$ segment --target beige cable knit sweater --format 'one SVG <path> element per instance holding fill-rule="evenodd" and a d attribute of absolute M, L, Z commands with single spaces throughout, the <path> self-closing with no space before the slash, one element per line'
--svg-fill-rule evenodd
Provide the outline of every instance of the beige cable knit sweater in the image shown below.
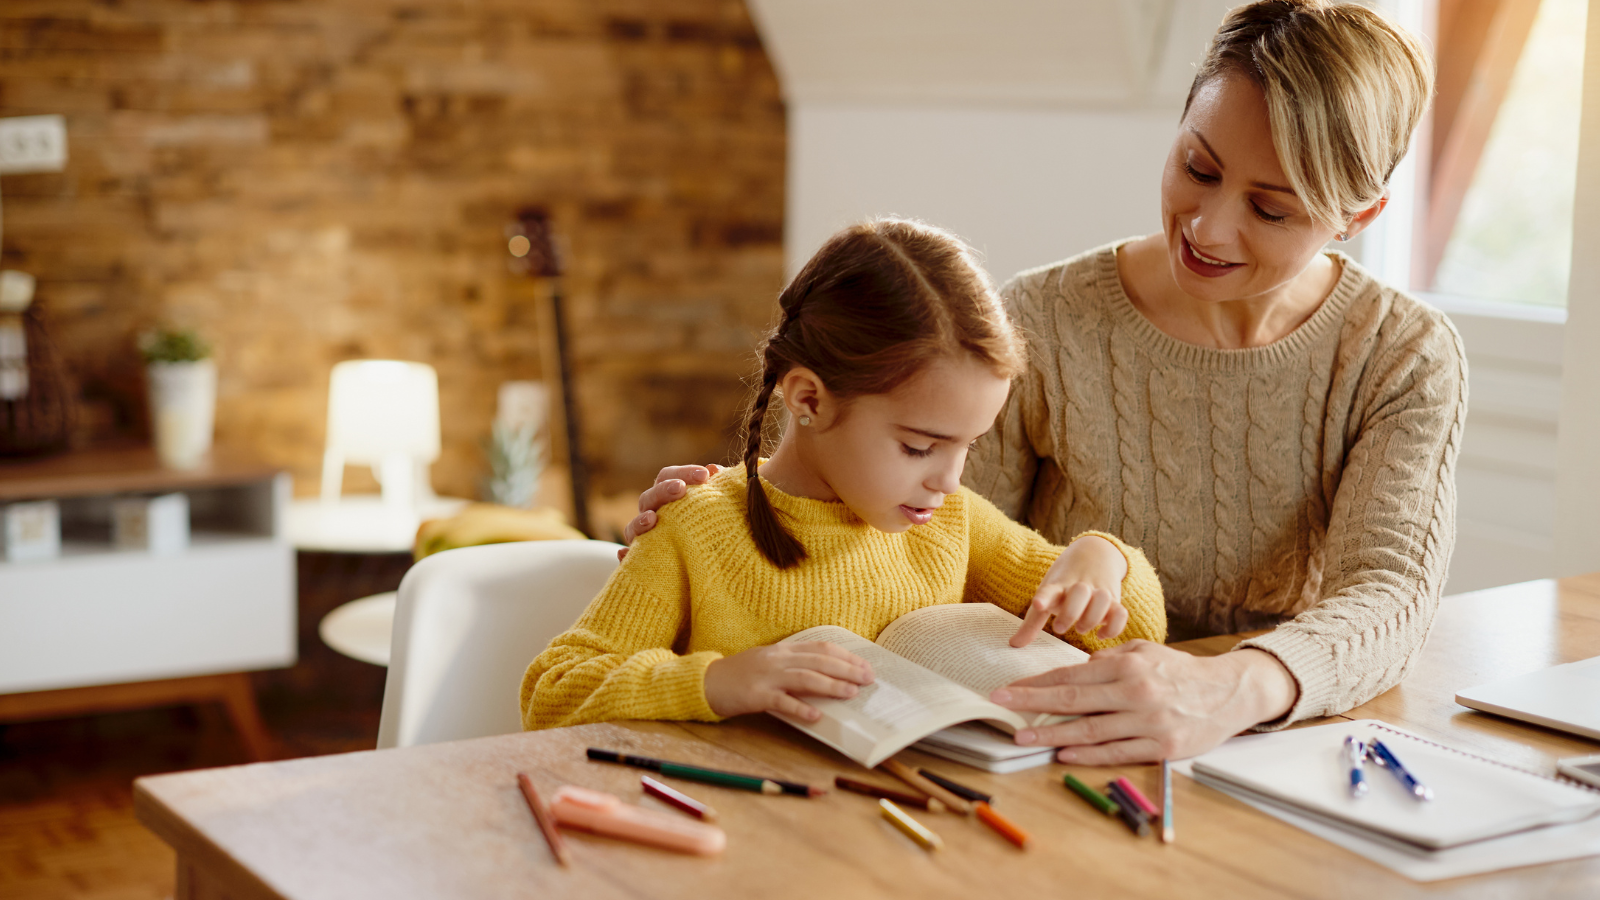
<path fill-rule="evenodd" d="M 1002 291 L 1029 340 L 1030 367 L 1018 381 L 994 430 L 979 441 L 968 461 L 964 482 L 1056 544 L 1087 530 L 1106 530 L 1143 549 L 1162 577 L 1172 640 L 1279 626 L 1240 645 L 1273 653 L 1298 680 L 1299 696 L 1289 714 L 1272 725 L 1345 711 L 1398 683 L 1422 646 L 1434 619 L 1455 537 L 1454 467 L 1466 412 L 1466 362 L 1459 338 L 1444 314 L 1384 285 L 1340 253 L 1343 272 L 1328 300 L 1296 331 L 1269 346 L 1240 350 L 1205 349 L 1167 336 L 1135 309 L 1121 286 L 1114 244 L 1016 276 Z"/>

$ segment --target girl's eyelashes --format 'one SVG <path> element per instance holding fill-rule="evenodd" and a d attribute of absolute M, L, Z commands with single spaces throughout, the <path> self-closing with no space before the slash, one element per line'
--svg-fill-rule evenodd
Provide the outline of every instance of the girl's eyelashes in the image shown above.
<path fill-rule="evenodd" d="M 909 456 L 917 458 L 924 458 L 930 456 L 933 450 L 932 446 L 924 448 L 915 448 L 902 442 L 901 445 L 903 452 Z"/>
<path fill-rule="evenodd" d="M 1184 168 L 1189 177 L 1197 183 L 1204 185 L 1210 185 L 1219 181 L 1218 176 L 1204 173 L 1195 168 L 1191 163 L 1185 162 Z M 1269 213 L 1256 204 L 1252 202 L 1251 207 L 1253 214 L 1263 221 L 1272 224 L 1279 224 L 1287 219 L 1289 215 L 1277 215 Z"/>

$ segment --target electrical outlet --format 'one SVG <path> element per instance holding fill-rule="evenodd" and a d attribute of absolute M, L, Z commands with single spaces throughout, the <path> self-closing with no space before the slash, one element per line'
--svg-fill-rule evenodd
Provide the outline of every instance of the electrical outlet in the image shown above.
<path fill-rule="evenodd" d="M 67 155 L 64 119 L 59 115 L 40 115 L 6 118 L 0 118 L 0 174 L 59 171 L 65 167 Z"/>

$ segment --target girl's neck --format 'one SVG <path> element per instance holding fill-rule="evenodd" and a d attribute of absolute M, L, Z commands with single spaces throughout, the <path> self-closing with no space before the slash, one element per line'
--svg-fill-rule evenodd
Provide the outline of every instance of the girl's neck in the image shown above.
<path fill-rule="evenodd" d="M 805 455 L 793 435 L 791 429 L 765 464 L 760 466 L 760 475 L 780 491 L 791 496 L 830 502 L 835 502 L 840 499 L 825 479 L 817 472 L 816 468 L 805 461 Z"/>

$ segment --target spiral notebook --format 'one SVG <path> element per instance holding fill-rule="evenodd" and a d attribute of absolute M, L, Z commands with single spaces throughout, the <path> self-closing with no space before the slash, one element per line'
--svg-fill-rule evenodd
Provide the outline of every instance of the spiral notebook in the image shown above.
<path fill-rule="evenodd" d="M 1383 723 L 1366 720 L 1282 732 L 1267 740 L 1225 746 L 1193 760 L 1193 775 L 1198 781 L 1245 799 L 1285 808 L 1318 821 L 1414 853 L 1427 853 L 1548 826 L 1582 821 L 1600 812 L 1600 792 L 1451 748 Z M 1369 794 L 1359 799 L 1349 795 L 1348 765 L 1342 749 L 1346 734 L 1364 741 L 1375 737 L 1387 744 L 1418 780 L 1433 790 L 1433 801 L 1417 801 L 1392 775 L 1368 762 Z"/>

